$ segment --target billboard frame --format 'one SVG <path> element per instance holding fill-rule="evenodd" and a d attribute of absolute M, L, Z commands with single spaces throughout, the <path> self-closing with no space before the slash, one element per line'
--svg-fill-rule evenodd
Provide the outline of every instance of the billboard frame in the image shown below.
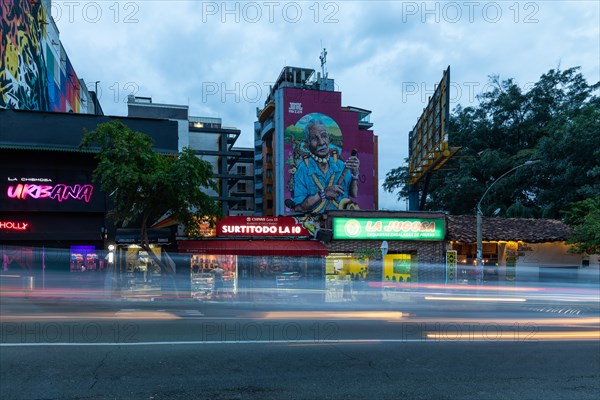
<path fill-rule="evenodd" d="M 450 66 L 448 66 L 428 103 L 413 129 L 409 133 L 409 150 L 408 169 L 410 177 L 409 184 L 414 186 L 429 173 L 436 171 L 448 161 L 460 148 L 449 148 L 448 135 L 448 120 L 450 113 Z"/>

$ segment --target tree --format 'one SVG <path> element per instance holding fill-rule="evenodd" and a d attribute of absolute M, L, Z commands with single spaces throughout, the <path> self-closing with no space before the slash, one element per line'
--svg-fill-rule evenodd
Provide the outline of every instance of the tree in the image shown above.
<path fill-rule="evenodd" d="M 135 223 L 140 225 L 141 248 L 161 267 L 162 272 L 171 275 L 175 272 L 149 249 L 148 228 L 152 222 L 167 213 L 185 226 L 187 231 L 193 230 L 198 220 L 211 216 L 218 216 L 220 211 L 217 205 L 205 192 L 205 188 L 217 189 L 211 165 L 197 157 L 191 149 L 186 148 L 177 155 L 165 155 L 155 152 L 152 147 L 153 140 L 145 134 L 133 131 L 120 121 L 116 120 L 111 122 L 99 124 L 93 132 L 86 131 L 80 145 L 83 148 L 94 148 L 98 151 L 95 156 L 99 163 L 93 173 L 94 179 L 99 182 L 103 191 L 109 195 L 112 205 L 109 215 L 116 223 L 121 223 L 125 226 Z"/>
<path fill-rule="evenodd" d="M 597 94 L 600 83 L 589 85 L 577 67 L 564 70 L 553 69 L 541 76 L 529 91 L 524 91 L 511 79 L 501 81 L 498 76 L 490 77 L 491 89 L 478 97 L 479 103 L 472 107 L 456 106 L 449 120 L 449 146 L 462 149 L 438 171 L 432 174 L 425 204 L 425 210 L 445 210 L 453 214 L 473 213 L 477 203 L 485 191 L 504 173 L 528 160 L 541 160 L 537 164 L 516 170 L 497 183 L 481 204 L 483 213 L 489 215 L 499 208 L 502 215 L 517 217 L 544 217 L 561 218 L 572 203 L 600 194 L 600 136 L 597 132 L 600 125 L 600 100 Z M 390 192 L 396 192 L 399 197 L 406 197 L 409 175 L 406 167 L 402 166 L 388 172 L 383 187 Z"/>
<path fill-rule="evenodd" d="M 566 222 L 570 225 L 573 230 L 573 234 L 566 243 L 574 245 L 575 251 L 579 253 L 596 254 L 600 254 L 600 196 L 599 196 L 574 203 L 570 209 L 566 213 Z"/>

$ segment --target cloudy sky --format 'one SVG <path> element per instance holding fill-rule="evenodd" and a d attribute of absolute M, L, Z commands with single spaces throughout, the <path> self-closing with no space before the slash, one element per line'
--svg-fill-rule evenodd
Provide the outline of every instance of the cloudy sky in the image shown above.
<path fill-rule="evenodd" d="M 382 183 L 388 170 L 400 165 L 408 154 L 408 133 L 414 125 L 447 66 L 451 67 L 451 106 L 475 104 L 476 95 L 486 90 L 488 76 L 498 74 L 502 79 L 513 78 L 525 89 L 551 68 L 580 66 L 589 83 L 600 81 L 600 3 L 596 1 L 442 1 L 438 2 L 408 1 L 241 1 L 237 2 L 172 0 L 124 1 L 53 1 L 51 12 L 60 31 L 60 38 L 78 75 L 92 89 L 96 80 L 103 110 L 107 115 L 127 115 L 126 99 L 128 94 L 152 97 L 153 102 L 189 105 L 191 116 L 221 117 L 224 125 L 238 127 L 243 132 L 236 145 L 252 147 L 256 107 L 263 107 L 270 86 L 285 65 L 321 69 L 319 57 L 323 47 L 327 49 L 327 71 L 342 95 L 342 104 L 372 110 L 371 121 L 379 138 L 379 175 Z M 397 201 L 395 195 L 380 191 L 380 209 L 405 209 L 405 203 Z"/>

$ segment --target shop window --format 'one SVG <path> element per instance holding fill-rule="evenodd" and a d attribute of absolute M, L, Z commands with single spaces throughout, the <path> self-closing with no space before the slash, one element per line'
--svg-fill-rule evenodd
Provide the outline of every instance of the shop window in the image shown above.
<path fill-rule="evenodd" d="M 417 263 L 414 255 L 410 254 L 387 254 L 384 260 L 384 280 L 388 282 L 407 283 L 414 283 L 418 281 Z"/>
<path fill-rule="evenodd" d="M 34 249 L 31 247 L 22 247 L 0 246 L 0 252 L 2 259 L 2 267 L 4 271 L 9 271 L 23 270 L 30 271 L 34 269 Z"/>
<path fill-rule="evenodd" d="M 126 249 L 125 257 L 128 288 L 135 291 L 159 291 L 161 287 L 161 271 L 160 267 L 146 251 L 141 249 L 137 246 L 131 246 Z M 151 247 L 152 253 L 159 259 L 161 259 L 161 247 Z"/>
<path fill-rule="evenodd" d="M 82 272 L 97 271 L 101 269 L 100 266 L 99 257 L 96 251 L 94 246 L 71 246 L 70 263 L 70 272 Z"/>
<path fill-rule="evenodd" d="M 326 292 L 326 302 L 336 302 L 351 301 L 359 290 L 364 289 L 369 271 L 369 259 L 364 257 L 357 257 L 351 254 L 345 254 L 344 253 L 328 255 L 325 260 L 326 264 L 326 280 L 325 284 Z"/>
<path fill-rule="evenodd" d="M 457 283 L 467 283 L 470 281 L 475 281 L 477 278 L 476 264 L 477 265 L 477 243 L 452 243 L 452 249 L 457 251 Z M 483 273 L 483 277 L 484 281 L 498 281 L 498 244 L 495 242 L 482 243 L 482 260 L 484 268 Z"/>
<path fill-rule="evenodd" d="M 337 254 L 337 255 L 326 256 L 326 271 L 327 275 L 346 277 L 352 280 L 364 280 L 367 276 L 369 264 L 369 258 L 359 258 L 349 254 Z"/>
<path fill-rule="evenodd" d="M 233 255 L 193 255 L 191 259 L 191 293 L 193 298 L 200 299 L 225 298 L 232 298 L 237 292 L 237 279 L 238 257 Z"/>

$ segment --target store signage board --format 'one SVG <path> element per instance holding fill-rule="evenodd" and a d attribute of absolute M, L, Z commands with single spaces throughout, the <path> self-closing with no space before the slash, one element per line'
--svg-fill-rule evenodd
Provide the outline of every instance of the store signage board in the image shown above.
<path fill-rule="evenodd" d="M 448 250 L 446 253 L 446 284 L 455 284 L 457 279 L 456 275 L 457 271 L 457 250 Z"/>
<path fill-rule="evenodd" d="M 301 222 L 292 217 L 245 216 L 231 216 L 217 222 L 216 231 L 217 237 L 305 237 L 310 236 L 309 231 L 305 228 Z"/>
<path fill-rule="evenodd" d="M 444 240 L 445 234 L 445 219 L 413 219 L 391 218 L 339 218 L 335 217 L 333 223 L 333 237 L 337 240 L 386 240 Z"/>

